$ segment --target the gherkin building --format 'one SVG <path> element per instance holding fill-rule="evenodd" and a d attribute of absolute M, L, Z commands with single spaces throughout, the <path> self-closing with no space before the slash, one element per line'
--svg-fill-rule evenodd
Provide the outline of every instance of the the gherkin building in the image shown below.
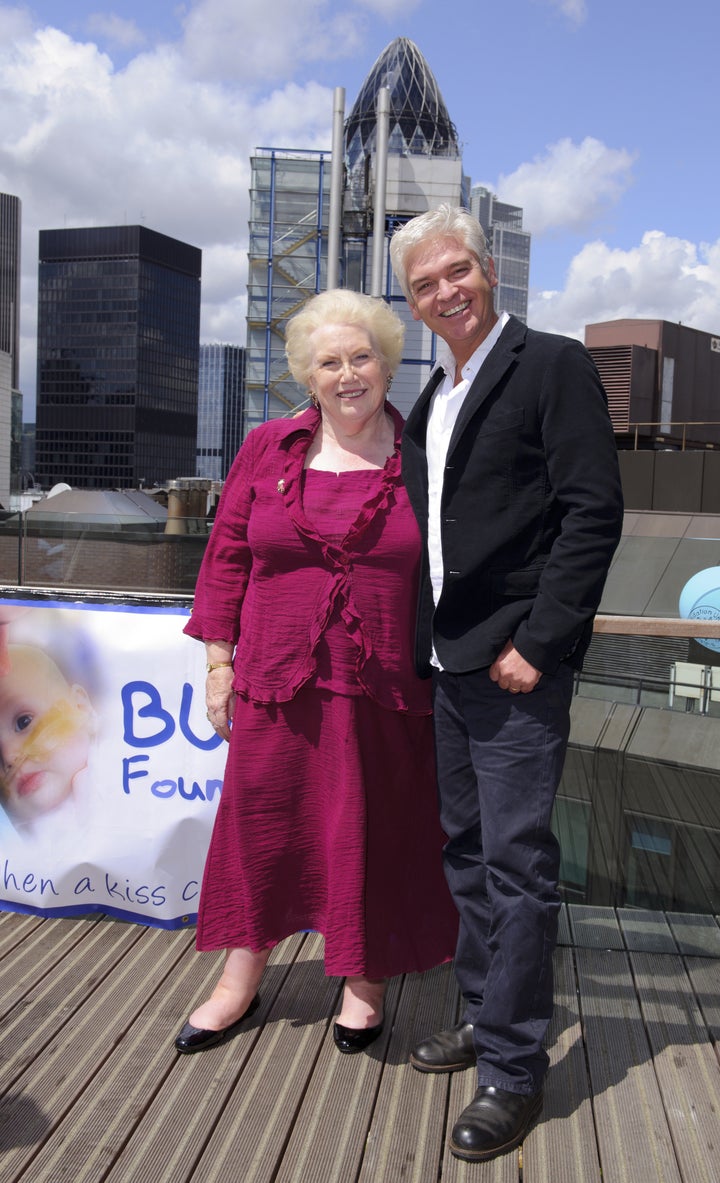
<path fill-rule="evenodd" d="M 373 154 L 376 144 L 376 101 L 380 86 L 390 90 L 390 119 L 389 152 L 398 155 L 408 154 L 460 158 L 456 129 L 449 116 L 437 83 L 424 57 L 414 43 L 405 38 L 397 38 L 384 51 L 376 61 L 361 89 L 346 124 L 345 146 L 348 169 L 352 171 L 364 157 Z"/>

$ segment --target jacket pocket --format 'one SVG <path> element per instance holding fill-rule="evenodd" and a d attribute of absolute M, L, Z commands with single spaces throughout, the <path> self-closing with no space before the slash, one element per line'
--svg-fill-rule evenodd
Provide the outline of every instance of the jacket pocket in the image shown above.
<path fill-rule="evenodd" d="M 485 436 L 510 431 L 515 432 L 523 426 L 525 418 L 524 408 L 520 407 L 509 410 L 490 414 L 480 428 L 480 435 Z"/>
<path fill-rule="evenodd" d="M 490 584 L 492 597 L 495 602 L 503 602 L 514 599 L 533 597 L 537 594 L 545 563 L 537 563 L 530 567 L 515 570 L 495 571 L 491 574 Z"/>

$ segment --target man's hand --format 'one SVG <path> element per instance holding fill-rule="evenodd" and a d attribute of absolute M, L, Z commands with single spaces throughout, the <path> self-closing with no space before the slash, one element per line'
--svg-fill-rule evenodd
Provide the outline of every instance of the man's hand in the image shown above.
<path fill-rule="evenodd" d="M 489 670 L 489 676 L 502 689 L 514 693 L 528 693 L 534 689 L 541 676 L 541 672 L 524 659 L 514 647 L 509 640 Z"/>

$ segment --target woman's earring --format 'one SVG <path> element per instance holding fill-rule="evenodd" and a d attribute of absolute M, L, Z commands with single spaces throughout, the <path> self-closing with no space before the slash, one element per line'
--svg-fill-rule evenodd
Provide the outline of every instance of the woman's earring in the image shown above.
<path fill-rule="evenodd" d="M 388 376 L 386 386 L 386 393 L 389 393 L 390 390 L 392 385 L 393 380 L 393 376 L 392 374 Z"/>
<path fill-rule="evenodd" d="M 309 391 L 309 397 L 314 407 L 319 408 L 319 401 L 317 395 L 311 388 Z"/>

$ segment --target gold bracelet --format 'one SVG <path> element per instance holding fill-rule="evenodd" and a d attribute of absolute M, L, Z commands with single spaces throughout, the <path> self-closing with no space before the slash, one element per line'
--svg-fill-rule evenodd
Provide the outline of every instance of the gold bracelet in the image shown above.
<path fill-rule="evenodd" d="M 232 667 L 233 664 L 232 661 L 222 661 L 224 662 L 211 663 L 207 663 L 206 667 L 206 671 L 208 674 L 217 668 Z"/>

